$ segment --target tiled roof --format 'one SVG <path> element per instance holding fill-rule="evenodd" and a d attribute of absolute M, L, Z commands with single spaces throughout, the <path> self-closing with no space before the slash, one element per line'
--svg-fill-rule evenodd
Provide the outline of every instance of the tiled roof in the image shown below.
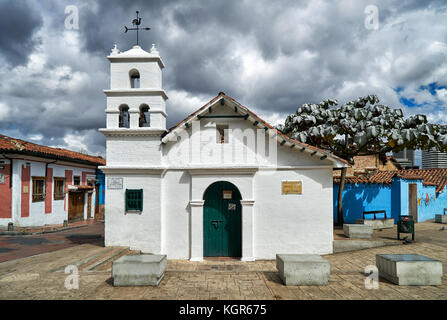
<path fill-rule="evenodd" d="M 281 132 L 269 124 L 254 113 L 246 107 L 237 102 L 236 100 L 222 92 L 220 93 L 203 106 L 169 129 L 164 135 L 165 136 L 193 118 L 201 113 L 205 109 L 211 105 L 220 98 L 225 98 L 233 102 L 245 112 L 254 118 L 259 122 L 268 128 L 275 131 L 275 132 L 286 140 L 298 146 L 303 147 L 317 151 L 329 157 L 337 160 L 349 166 L 350 166 L 348 161 L 337 156 L 333 154 L 326 150 L 322 149 L 316 147 L 302 142 L 291 138 Z"/>
<path fill-rule="evenodd" d="M 46 157 L 54 159 L 59 159 L 65 161 L 70 161 L 84 163 L 92 165 L 105 165 L 106 161 L 102 157 L 86 155 L 81 153 L 59 148 L 54 148 L 40 145 L 22 140 L 13 138 L 0 134 L 0 153 L 4 152 L 9 153 L 24 154 L 41 157 Z"/>
<path fill-rule="evenodd" d="M 429 186 L 436 186 L 436 192 L 442 192 L 447 184 L 447 169 L 440 168 L 436 169 L 412 169 L 393 171 L 379 171 L 369 176 L 350 176 L 346 177 L 345 183 L 358 184 L 391 184 L 394 177 L 410 180 L 422 180 L 423 184 Z M 334 183 L 340 183 L 340 177 L 334 177 Z"/>

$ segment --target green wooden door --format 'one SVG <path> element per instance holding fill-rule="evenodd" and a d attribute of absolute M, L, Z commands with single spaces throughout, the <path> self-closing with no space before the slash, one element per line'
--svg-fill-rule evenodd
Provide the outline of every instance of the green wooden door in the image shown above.
<path fill-rule="evenodd" d="M 203 219 L 204 227 L 204 257 L 241 257 L 242 250 L 241 235 L 242 230 L 241 211 L 241 203 L 240 205 L 241 196 L 237 188 L 232 184 L 228 182 L 216 182 L 209 186 L 205 193 L 204 215 Z"/>

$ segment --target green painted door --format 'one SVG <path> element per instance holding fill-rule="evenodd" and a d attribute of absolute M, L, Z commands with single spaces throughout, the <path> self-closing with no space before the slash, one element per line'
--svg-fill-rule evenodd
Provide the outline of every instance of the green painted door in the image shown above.
<path fill-rule="evenodd" d="M 241 203 L 240 205 L 241 196 L 237 188 L 232 184 L 228 182 L 216 182 L 209 186 L 204 195 L 204 215 L 203 219 L 204 225 L 204 257 L 241 257 L 242 250 L 241 235 L 242 231 L 241 210 Z"/>

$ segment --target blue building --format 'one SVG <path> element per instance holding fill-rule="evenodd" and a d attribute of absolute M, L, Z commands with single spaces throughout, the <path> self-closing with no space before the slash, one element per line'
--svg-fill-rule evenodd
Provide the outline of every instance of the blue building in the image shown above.
<path fill-rule="evenodd" d="M 103 220 L 104 218 L 104 213 L 105 193 L 105 175 L 101 170 L 97 169 L 96 171 L 97 187 L 98 192 L 97 196 L 98 202 L 97 201 L 98 212 L 96 212 L 96 219 Z"/>
<path fill-rule="evenodd" d="M 447 178 L 447 169 L 408 169 L 410 170 L 387 171 L 379 171 L 367 176 L 350 176 L 346 177 L 342 200 L 343 201 L 344 223 L 355 223 L 355 219 L 363 219 L 363 211 L 385 210 L 388 218 L 394 218 L 396 222 L 399 215 L 412 215 L 416 222 L 423 222 L 434 218 L 436 214 L 442 214 L 447 205 L 447 194 L 446 190 Z M 340 177 L 334 177 L 334 187 L 333 191 L 334 205 L 334 219 L 337 219 L 337 210 L 339 185 Z M 374 217 L 372 216 L 365 216 L 366 219 Z"/>

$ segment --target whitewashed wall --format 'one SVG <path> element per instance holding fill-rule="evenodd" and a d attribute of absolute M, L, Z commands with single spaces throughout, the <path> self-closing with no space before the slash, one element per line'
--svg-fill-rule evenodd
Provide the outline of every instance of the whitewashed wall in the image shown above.
<path fill-rule="evenodd" d="M 311 169 L 309 170 L 281 170 L 267 174 L 259 173 L 255 176 L 254 232 L 255 236 L 255 257 L 259 259 L 274 259 L 276 253 L 312 253 L 323 254 L 332 253 L 333 230 L 332 199 L 332 169 Z M 288 180 L 302 181 L 303 187 L 303 193 L 299 195 L 292 194 L 282 195 L 281 183 Z"/>
<path fill-rule="evenodd" d="M 161 161 L 161 149 L 159 136 L 112 136 L 107 139 L 106 147 L 107 149 L 107 164 L 110 166 L 123 165 L 134 166 L 151 165 L 153 166 L 160 165 Z"/>
<path fill-rule="evenodd" d="M 151 253 L 159 253 L 162 247 L 161 240 L 161 180 L 160 175 L 148 175 L 135 174 L 131 175 L 118 175 L 123 178 L 123 189 L 112 189 L 106 188 L 105 197 L 106 201 L 105 208 L 105 246 L 128 246 L 134 250 L 140 250 Z M 125 207 L 125 189 L 143 189 L 143 211 L 139 213 L 126 212 Z M 115 175 L 107 174 L 107 179 L 115 177 Z"/>

